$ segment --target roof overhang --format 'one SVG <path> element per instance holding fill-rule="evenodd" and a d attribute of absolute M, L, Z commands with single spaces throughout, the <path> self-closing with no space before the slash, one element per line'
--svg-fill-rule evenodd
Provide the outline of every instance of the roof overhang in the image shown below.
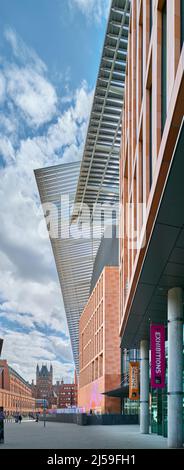
<path fill-rule="evenodd" d="M 127 398 L 129 395 L 129 385 L 125 385 L 120 387 L 119 388 L 108 391 L 103 393 L 103 395 L 110 397 L 119 398 Z"/>
<path fill-rule="evenodd" d="M 130 0 L 112 0 L 106 34 L 93 102 L 82 161 L 75 199 L 80 208 L 75 217 L 80 214 L 84 203 L 90 207 L 92 220 L 97 204 L 113 204 L 119 201 L 119 162 L 121 141 L 122 123 L 122 115 L 124 96 L 129 26 L 130 8 L 131 4 Z"/>
<path fill-rule="evenodd" d="M 121 129 L 124 94 L 130 11 L 131 0 L 112 0 L 103 50 L 86 139 L 82 161 L 79 169 L 79 164 L 72 166 L 61 165 L 35 171 L 36 178 L 42 203 L 47 202 L 55 202 L 60 210 L 58 197 L 62 193 L 70 193 L 70 200 L 76 203 L 80 209 L 72 213 L 70 222 L 80 222 L 80 217 L 85 203 L 89 206 L 92 222 L 95 214 L 98 218 L 97 204 L 104 204 L 112 205 L 119 202 L 119 163 L 121 139 Z M 55 239 L 51 241 L 64 301 L 75 363 L 78 372 L 79 362 L 79 318 L 89 297 L 91 280 L 95 258 L 99 247 L 104 228 L 98 229 L 98 222 L 97 228 L 93 227 L 93 234 L 89 239 L 81 238 Z M 109 207 L 109 218 L 113 216 Z"/>
<path fill-rule="evenodd" d="M 137 287 L 123 334 L 122 339 L 122 347 L 127 348 L 138 348 L 141 340 L 149 338 L 150 322 L 167 323 L 167 296 L 168 290 L 174 287 L 180 287 L 184 288 L 184 207 L 183 186 L 184 164 L 184 121 L 183 119 L 169 171 L 166 185 L 161 200 L 159 209 L 150 241 Z"/>
<path fill-rule="evenodd" d="M 78 371 L 79 323 L 80 316 L 89 297 L 92 271 L 95 257 L 100 243 L 100 239 L 93 240 L 90 238 L 76 238 L 71 235 L 71 228 L 70 224 L 68 236 L 62 235 L 61 229 L 65 221 L 62 217 L 62 213 L 67 215 L 67 208 L 63 208 L 64 201 L 63 197 L 67 196 L 68 200 L 69 217 L 73 203 L 79 174 L 80 162 L 75 163 L 63 164 L 57 166 L 35 170 L 35 176 L 41 200 L 50 230 L 49 234 L 58 274 L 62 292 L 71 341 L 72 349 L 76 368 Z"/>

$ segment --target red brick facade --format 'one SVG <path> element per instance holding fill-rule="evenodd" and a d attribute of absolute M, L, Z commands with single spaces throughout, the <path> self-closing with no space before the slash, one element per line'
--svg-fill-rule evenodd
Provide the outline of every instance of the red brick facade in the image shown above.
<path fill-rule="evenodd" d="M 104 393 L 120 386 L 120 350 L 119 327 L 119 269 L 115 267 L 105 267 L 91 295 L 80 319 L 79 334 L 79 354 L 80 366 L 79 381 L 78 406 L 85 408 L 86 412 L 93 410 L 103 413 L 120 413 L 120 400 L 103 395 L 103 391 Z"/>
<path fill-rule="evenodd" d="M 36 375 L 36 386 L 32 385 L 33 393 L 35 398 L 40 399 L 46 399 L 49 407 L 51 407 L 52 403 L 55 403 L 55 400 L 53 400 L 53 369 L 51 364 L 50 369 L 46 367 L 48 366 L 46 365 L 42 365 L 41 369 L 37 364 Z"/>
<path fill-rule="evenodd" d="M 0 367 L 1 371 L 0 376 L 0 406 L 4 406 L 4 411 L 8 414 L 13 414 L 17 413 L 26 414 L 31 413 L 35 411 L 35 400 L 32 396 L 32 391 L 30 386 L 15 370 L 8 366 L 7 360 L 0 360 Z"/>
<path fill-rule="evenodd" d="M 33 395 L 36 399 L 40 401 L 45 398 L 47 401 L 47 408 L 66 408 L 74 406 L 77 406 L 77 396 L 78 388 L 77 384 L 76 373 L 75 372 L 74 383 L 64 383 L 64 381 L 58 381 L 53 385 L 53 369 L 50 365 L 50 369 L 44 364 L 40 369 L 37 365 L 36 374 L 36 386 L 33 380 L 31 386 Z"/>
<path fill-rule="evenodd" d="M 171 160 L 183 118 L 184 88 L 184 48 L 181 43 L 181 0 L 132 0 L 132 6 L 128 44 L 128 56 L 126 73 L 125 96 L 122 135 L 122 147 L 120 163 L 120 199 L 122 206 L 120 225 L 121 229 L 120 252 L 120 293 L 121 305 L 120 309 L 121 335 L 123 336 L 144 259 L 151 235 L 165 182 L 166 182 Z M 166 37 L 164 42 L 163 21 L 166 16 Z M 166 65 L 163 74 L 164 54 L 166 55 Z M 165 109 L 163 113 L 163 98 L 166 94 Z M 163 90 L 163 79 L 165 89 Z M 152 4 L 152 12 L 150 8 Z"/>
<path fill-rule="evenodd" d="M 57 389 L 58 403 L 58 408 L 70 408 L 76 406 L 77 406 L 77 384 L 73 383 L 74 384 L 61 382 Z"/>

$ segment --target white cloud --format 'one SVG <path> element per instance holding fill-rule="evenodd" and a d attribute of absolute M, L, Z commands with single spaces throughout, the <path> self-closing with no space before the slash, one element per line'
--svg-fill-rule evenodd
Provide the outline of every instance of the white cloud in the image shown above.
<path fill-rule="evenodd" d="M 2 73 L 0 71 L 0 103 L 2 103 L 4 101 L 5 97 L 5 88 L 6 86 L 5 79 Z"/>
<path fill-rule="evenodd" d="M 102 17 L 106 18 L 107 17 L 111 1 L 112 0 L 69 0 L 69 4 L 72 8 L 73 7 L 75 6 L 79 8 L 82 13 L 89 19 L 93 19 L 97 22 L 101 22 Z"/>
<path fill-rule="evenodd" d="M 35 378 L 36 364 L 47 363 L 49 367 L 51 362 L 53 364 L 54 380 L 59 380 L 63 377 L 65 381 L 69 381 L 73 380 L 74 370 L 69 349 L 68 340 L 64 341 L 63 339 L 56 336 L 48 337 L 39 332 L 33 331 L 27 334 L 23 332 L 0 329 L 0 336 L 3 336 L 5 340 L 4 343 L 2 356 L 7 359 L 9 364 L 17 370 L 26 380 L 30 381 Z M 59 353 L 61 355 L 65 358 L 65 363 L 61 363 L 57 358 Z"/>
<path fill-rule="evenodd" d="M 39 143 L 43 150 L 43 145 L 47 147 L 50 151 L 50 153 L 55 152 L 65 146 L 69 147 L 72 146 L 72 151 L 75 145 L 77 151 L 78 143 L 84 143 L 84 139 L 87 125 L 88 121 L 89 113 L 92 104 L 93 92 L 89 92 L 86 82 L 84 81 L 79 89 L 76 90 L 76 92 L 72 98 L 73 104 L 74 105 L 70 105 L 66 111 L 58 117 L 56 124 L 50 126 L 48 131 L 47 138 L 44 142 L 39 139 Z M 82 151 L 80 147 L 80 155 Z M 78 155 L 78 159 L 80 158 Z"/>
<path fill-rule="evenodd" d="M 14 116 L 8 117 L 3 114 L 1 114 L 0 117 L 0 128 L 3 136 L 11 134 L 11 138 L 12 140 L 13 135 L 17 130 L 17 122 Z"/>
<path fill-rule="evenodd" d="M 57 96 L 55 90 L 46 75 L 46 68 L 34 51 L 28 49 L 12 30 L 6 30 L 6 37 L 12 47 L 15 59 L 11 64 L 4 61 L 4 67 L 2 71 L 2 82 L 5 86 L 3 93 L 6 100 L 6 112 L 0 116 L 0 150 L 5 166 L 0 168 L 0 196 L 1 204 L 0 249 L 1 268 L 0 273 L 0 335 L 5 339 L 3 355 L 20 374 L 31 380 L 35 374 L 35 366 L 37 362 L 53 361 L 56 379 L 73 377 L 73 366 L 71 350 L 63 303 L 52 252 L 48 237 L 44 240 L 39 236 L 38 226 L 43 217 L 42 211 L 37 215 L 39 198 L 33 171 L 34 169 L 64 162 L 79 160 L 82 156 L 84 141 L 93 94 L 84 80 L 75 93 L 63 97 Z M 43 123 L 48 123 L 42 130 Z"/>
<path fill-rule="evenodd" d="M 15 154 L 13 146 L 10 140 L 5 136 L 4 138 L 0 138 L 0 155 L 2 155 L 4 160 L 8 163 L 15 159 Z"/>
<path fill-rule="evenodd" d="M 79 89 L 77 89 L 75 97 L 75 107 L 73 113 L 73 118 L 80 124 L 88 119 L 89 114 L 89 110 L 91 106 L 92 102 L 93 92 L 89 96 L 88 92 L 87 83 L 84 81 Z"/>
<path fill-rule="evenodd" d="M 35 70 L 31 69 L 29 65 L 25 67 L 14 66 L 6 67 L 5 74 L 7 81 L 7 92 L 10 98 L 23 113 L 29 125 L 38 126 L 50 121 L 55 113 L 56 113 L 57 97 L 54 87 L 41 75 Z"/>
<path fill-rule="evenodd" d="M 28 62 L 35 69 L 39 72 L 41 73 L 46 72 L 47 68 L 45 64 L 36 53 L 32 48 L 27 46 L 19 35 L 10 27 L 6 27 L 4 33 L 5 37 L 7 41 L 10 45 L 12 49 L 14 55 L 18 61 L 20 61 L 26 64 Z"/>
<path fill-rule="evenodd" d="M 0 238 L 0 257 L 1 261 L 0 280 L 0 333 L 5 339 L 3 355 L 18 372 L 30 380 L 34 377 L 36 361 L 52 361 L 58 379 L 65 377 L 73 370 L 71 350 L 63 303 L 50 243 L 48 239 L 42 240 L 38 233 L 38 226 L 43 217 L 42 211 L 37 215 L 39 198 L 34 176 L 33 170 L 37 168 L 80 159 L 82 155 L 84 141 L 93 94 L 85 82 L 66 100 L 64 110 L 62 101 L 45 75 L 45 69 L 36 65 L 39 60 L 32 51 L 30 55 L 25 45 L 22 53 L 25 62 L 24 66 L 17 63 L 5 63 L 4 72 L 4 83 L 6 83 L 6 92 L 7 104 L 6 113 L 0 117 L 0 150 L 5 164 L 4 168 L 0 167 L 0 176 L 1 182 L 0 189 L 1 211 Z M 9 31 L 8 39 L 16 57 L 20 47 L 20 41 L 17 46 L 16 35 L 11 36 Z M 31 128 L 31 137 L 22 137 L 27 131 L 28 123 Z M 39 128 L 44 122 L 48 123 L 44 131 Z M 3 328 L 4 324 L 8 325 L 8 330 Z M 36 57 L 35 66 L 32 57 Z M 53 121 L 48 121 L 53 117 Z"/>
<path fill-rule="evenodd" d="M 2 61 L 2 71 L 0 74 L 0 101 L 4 100 L 6 96 L 9 110 L 15 111 L 19 111 L 19 118 L 23 118 L 29 127 L 38 127 L 50 121 L 57 111 L 57 95 L 54 87 L 47 78 L 47 68 L 43 61 L 38 56 L 34 50 L 28 47 L 16 33 L 16 32 L 9 27 L 5 29 L 4 35 L 11 48 L 13 55 L 13 60 L 9 61 L 6 60 Z"/>
<path fill-rule="evenodd" d="M 35 168 L 47 166 L 56 163 L 69 161 L 81 158 L 83 143 L 83 134 L 85 133 L 92 95 L 83 84 L 81 90 L 76 91 L 74 103 L 68 110 L 59 116 L 56 124 L 51 125 L 46 134 L 20 141 L 19 149 L 14 152 L 14 162 L 0 170 L 1 181 L 0 194 L 2 215 L 0 229 L 0 235 L 1 239 L 0 250 L 4 255 L 4 269 L 0 271 L 0 294 L 6 301 L 2 306 L 2 310 L 7 312 L 7 318 L 23 324 L 23 318 L 15 313 L 31 313 L 31 318 L 26 319 L 30 326 L 34 324 L 51 326 L 58 331 L 62 328 L 65 332 L 67 327 L 63 325 L 64 309 L 62 305 L 50 243 L 48 239 L 44 240 L 39 236 L 38 229 L 39 224 L 43 217 L 42 210 L 37 216 L 38 208 L 38 194 L 33 172 Z M 13 152 L 13 148 L 8 140 L 4 142 L 0 140 L 0 147 L 6 162 L 9 156 L 8 150 Z M 58 157 L 55 152 L 64 149 Z M 61 316 L 62 320 L 58 321 Z"/>

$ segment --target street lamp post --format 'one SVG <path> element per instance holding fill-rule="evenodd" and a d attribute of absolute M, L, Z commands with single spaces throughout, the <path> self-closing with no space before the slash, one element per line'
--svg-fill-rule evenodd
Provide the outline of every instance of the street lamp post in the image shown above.
<path fill-rule="evenodd" d="M 44 395 L 44 407 L 43 411 L 44 421 L 44 428 L 46 425 L 46 398 Z"/>
<path fill-rule="evenodd" d="M 16 411 L 15 418 L 15 422 L 18 423 L 18 403 L 16 399 Z"/>

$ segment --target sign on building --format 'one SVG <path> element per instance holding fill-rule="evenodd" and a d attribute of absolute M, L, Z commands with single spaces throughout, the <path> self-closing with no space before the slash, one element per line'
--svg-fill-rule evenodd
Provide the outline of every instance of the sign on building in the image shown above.
<path fill-rule="evenodd" d="M 132 400 L 139 400 L 140 396 L 139 391 L 139 362 L 130 362 L 129 365 L 129 399 Z"/>
<path fill-rule="evenodd" d="M 165 329 L 164 325 L 158 324 L 152 324 L 150 328 L 151 348 L 151 387 L 157 389 L 161 389 L 165 387 Z"/>

